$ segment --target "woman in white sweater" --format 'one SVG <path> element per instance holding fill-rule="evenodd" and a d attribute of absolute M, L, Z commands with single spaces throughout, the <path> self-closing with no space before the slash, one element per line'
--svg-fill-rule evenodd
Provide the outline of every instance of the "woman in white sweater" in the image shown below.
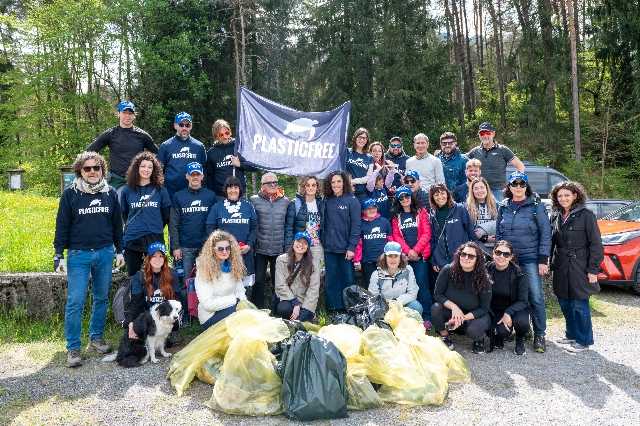
<path fill-rule="evenodd" d="M 243 278 L 246 274 L 239 246 L 235 238 L 230 234 L 224 231 L 216 230 L 209 237 L 205 243 L 196 261 L 197 270 L 195 280 L 195 289 L 199 300 L 198 309 L 198 319 L 205 330 L 235 312 L 238 300 L 246 300 L 245 290 L 243 284 Z"/>

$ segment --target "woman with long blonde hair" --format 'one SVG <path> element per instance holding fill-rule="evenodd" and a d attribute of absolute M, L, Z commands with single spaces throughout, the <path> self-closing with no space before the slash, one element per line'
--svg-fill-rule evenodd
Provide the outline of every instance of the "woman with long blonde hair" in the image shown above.
<path fill-rule="evenodd" d="M 246 274 L 246 270 L 242 258 L 240 248 L 236 239 L 228 232 L 216 230 L 209 237 L 204 244 L 196 261 L 197 271 L 195 279 L 195 289 L 199 300 L 198 309 L 198 318 L 201 324 L 205 329 L 215 324 L 235 312 L 238 300 L 246 300 L 245 290 L 243 284 L 243 279 Z"/>
<path fill-rule="evenodd" d="M 474 229 L 474 233 L 480 243 L 484 246 L 485 252 L 490 252 L 490 249 L 495 243 L 497 208 L 496 202 L 487 180 L 483 177 L 476 177 L 471 180 L 465 206 L 466 207 Z"/>

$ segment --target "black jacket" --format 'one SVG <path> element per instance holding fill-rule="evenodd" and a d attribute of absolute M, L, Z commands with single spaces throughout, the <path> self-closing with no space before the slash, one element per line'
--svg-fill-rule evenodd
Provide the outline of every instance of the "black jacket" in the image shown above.
<path fill-rule="evenodd" d="M 471 281 L 471 273 L 464 273 L 464 283 L 455 283 L 451 273 L 451 264 L 446 264 L 441 270 L 438 276 L 434 290 L 434 301 L 444 305 L 445 302 L 449 300 L 457 305 L 465 314 L 471 312 L 476 319 L 489 314 L 492 292 L 490 287 L 478 294 L 473 289 Z"/>
<path fill-rule="evenodd" d="M 514 313 L 524 310 L 528 308 L 528 282 L 525 274 L 521 270 L 520 268 L 511 263 L 510 263 L 507 269 L 509 276 L 511 305 L 503 311 L 513 318 Z M 497 270 L 493 261 L 487 263 L 487 270 L 493 281 Z"/>
<path fill-rule="evenodd" d="M 308 216 L 307 204 L 303 196 L 296 194 L 295 198 L 289 202 L 286 214 L 285 231 L 285 250 L 291 247 L 295 233 L 305 231 L 307 226 Z M 323 198 L 316 197 L 316 202 L 318 209 L 318 213 L 320 216 L 320 234 L 322 230 Z"/>
<path fill-rule="evenodd" d="M 136 155 L 144 150 L 157 154 L 158 149 L 150 135 L 142 129 L 134 126 L 131 128 L 123 128 L 118 125 L 106 130 L 101 134 L 87 147 L 86 151 L 92 151 L 99 152 L 107 145 L 110 149 L 110 168 L 112 172 L 124 178 L 132 160 Z"/>
<path fill-rule="evenodd" d="M 600 291 L 598 283 L 592 284 L 588 282 L 587 273 L 598 274 L 604 254 L 600 233 L 595 215 L 583 205 L 578 205 L 572 209 L 567 220 L 563 222 L 562 213 L 554 211 L 551 221 L 552 225 L 552 250 L 551 267 L 553 271 L 553 288 L 557 297 L 568 299 L 586 299 L 591 295 Z"/>

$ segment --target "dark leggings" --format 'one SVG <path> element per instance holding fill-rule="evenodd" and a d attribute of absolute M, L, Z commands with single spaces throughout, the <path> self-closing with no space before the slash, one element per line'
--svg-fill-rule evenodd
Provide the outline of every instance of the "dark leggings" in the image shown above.
<path fill-rule="evenodd" d="M 464 322 L 456 331 L 464 332 L 467 336 L 475 341 L 481 339 L 486 336 L 491 324 L 491 319 L 488 313 L 480 317 Z M 432 318 L 432 323 L 436 331 L 439 332 L 444 331 L 446 322 L 450 320 L 453 312 L 439 303 L 434 303 L 431 308 Z"/>
<path fill-rule="evenodd" d="M 267 280 L 266 275 L 267 267 L 269 267 L 270 273 L 271 292 L 275 287 L 275 278 L 276 262 L 277 256 L 271 256 L 259 254 L 256 254 L 255 261 L 255 283 L 254 283 L 250 300 L 260 309 L 267 307 L 265 303 L 265 289 L 267 286 L 266 282 Z M 271 300 L 270 294 L 266 300 Z"/>
<path fill-rule="evenodd" d="M 124 255 L 128 276 L 130 277 L 136 274 L 141 268 L 144 260 L 145 254 L 144 252 L 133 250 L 128 248 L 124 250 Z"/>
<path fill-rule="evenodd" d="M 292 301 L 288 301 L 284 300 L 277 303 L 275 311 L 276 316 L 285 319 L 289 319 L 291 316 L 293 311 L 294 305 Z M 304 322 L 313 320 L 315 314 L 307 309 L 301 307 L 298 318 L 298 320 Z"/>
<path fill-rule="evenodd" d="M 510 329 L 505 326 L 502 323 L 498 325 L 497 323 L 502 317 L 504 313 L 503 311 L 496 310 L 492 323 L 492 329 L 497 336 L 503 338 L 508 338 L 515 329 L 516 337 L 523 337 L 529 329 L 529 315 L 526 309 L 516 312 L 511 316 L 512 320 L 512 326 Z"/>
<path fill-rule="evenodd" d="M 370 281 L 372 275 L 377 269 L 377 262 L 361 262 L 361 268 L 362 274 L 361 285 L 363 288 L 368 289 Z"/>
<path fill-rule="evenodd" d="M 235 312 L 237 304 L 232 306 L 215 312 L 214 315 L 202 324 L 202 328 L 206 330 L 208 328 L 216 324 L 220 321 L 224 319 Z"/>

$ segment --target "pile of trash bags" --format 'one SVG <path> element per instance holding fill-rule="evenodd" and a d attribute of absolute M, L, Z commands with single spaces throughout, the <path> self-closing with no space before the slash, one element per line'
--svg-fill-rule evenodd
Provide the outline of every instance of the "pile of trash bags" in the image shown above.
<path fill-rule="evenodd" d="M 350 294 L 359 303 L 347 304 L 347 322 L 319 327 L 313 324 L 292 322 L 272 317 L 247 302 L 242 302 L 235 313 L 201 334 L 171 359 L 168 377 L 179 396 L 185 392 L 194 378 L 213 385 L 213 392 L 207 406 L 226 413 L 255 416 L 284 414 L 289 418 L 301 421 L 347 417 L 347 410 L 360 410 L 379 407 L 386 403 L 410 405 L 441 405 L 447 396 L 449 384 L 468 382 L 470 378 L 467 362 L 456 352 L 451 351 L 437 338 L 426 336 L 420 315 L 394 301 L 386 302 L 383 314 L 380 302 L 353 288 Z"/>

